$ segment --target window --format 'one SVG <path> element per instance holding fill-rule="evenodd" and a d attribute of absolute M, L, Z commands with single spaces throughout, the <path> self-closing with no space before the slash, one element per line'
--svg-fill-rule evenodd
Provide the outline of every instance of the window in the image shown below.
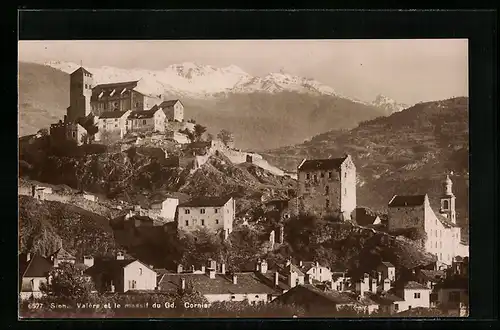
<path fill-rule="evenodd" d="M 444 200 L 443 203 L 443 208 L 444 210 L 448 210 L 449 208 L 449 202 L 448 200 Z"/>
<path fill-rule="evenodd" d="M 317 182 L 318 181 L 317 176 L 315 173 L 313 177 L 314 178 L 314 182 Z"/>
<path fill-rule="evenodd" d="M 218 213 L 219 209 L 216 208 L 214 212 L 217 213 Z"/>
<path fill-rule="evenodd" d="M 394 304 L 394 310 L 397 311 L 399 310 L 399 304 Z"/>
<path fill-rule="evenodd" d="M 330 203 L 329 199 L 326 199 L 326 206 L 325 204 L 326 208 L 329 208 L 330 204 Z"/>
<path fill-rule="evenodd" d="M 347 188 L 344 188 L 344 195 L 348 194 L 347 193 Z"/>
<path fill-rule="evenodd" d="M 310 179 L 310 175 L 308 172 L 306 175 L 306 179 L 309 180 Z"/>
<path fill-rule="evenodd" d="M 410 305 L 409 304 L 408 309 L 411 309 L 413 307 Z"/>
<path fill-rule="evenodd" d="M 118 124 L 115 124 L 114 127 L 117 128 L 118 126 Z"/>
<path fill-rule="evenodd" d="M 205 209 L 200 209 L 200 214 L 205 214 Z"/>
<path fill-rule="evenodd" d="M 329 187 L 328 184 L 325 188 L 325 194 L 329 194 Z"/>
<path fill-rule="evenodd" d="M 130 282 L 129 280 L 129 288 L 131 289 L 135 289 L 136 287 L 136 282 L 135 280 L 131 280 Z"/>
<path fill-rule="evenodd" d="M 186 227 L 187 226 L 189 226 L 189 222 L 187 219 L 185 222 Z"/>
<path fill-rule="evenodd" d="M 204 219 L 201 219 L 201 225 L 204 226 L 205 226 L 205 223 Z"/>
<path fill-rule="evenodd" d="M 217 218 L 215 221 L 215 224 L 219 224 L 219 220 Z"/>
<path fill-rule="evenodd" d="M 231 300 L 234 300 L 236 298 L 233 294 L 231 297 Z"/>
<path fill-rule="evenodd" d="M 85 86 L 86 90 L 88 88 L 86 83 Z"/>
<path fill-rule="evenodd" d="M 72 137 L 75 138 L 76 136 L 76 132 L 72 132 Z"/>
<path fill-rule="evenodd" d="M 257 295 L 254 297 L 258 299 L 259 297 L 259 295 Z"/>
<path fill-rule="evenodd" d="M 414 298 L 416 299 L 420 299 L 420 293 L 414 293 Z"/>
<path fill-rule="evenodd" d="M 322 269 L 320 267 L 319 271 L 320 275 L 322 273 Z"/>
<path fill-rule="evenodd" d="M 146 120 L 143 120 L 143 125 L 146 125 Z"/>
<path fill-rule="evenodd" d="M 344 178 L 347 178 L 347 172 L 344 173 Z"/>
<path fill-rule="evenodd" d="M 324 174 L 325 173 L 321 172 L 320 177 L 323 178 L 324 178 Z"/>
<path fill-rule="evenodd" d="M 190 214 L 190 210 L 189 209 L 185 209 L 185 214 Z"/>
<path fill-rule="evenodd" d="M 329 172 L 328 174 L 328 178 L 330 178 L 331 180 L 332 176 L 332 172 Z"/>
<path fill-rule="evenodd" d="M 139 268 L 139 275 L 142 275 L 143 273 L 143 272 L 142 268 Z"/>

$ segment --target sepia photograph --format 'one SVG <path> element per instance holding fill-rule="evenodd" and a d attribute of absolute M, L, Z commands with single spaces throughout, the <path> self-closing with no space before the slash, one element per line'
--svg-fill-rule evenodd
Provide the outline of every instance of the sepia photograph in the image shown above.
<path fill-rule="evenodd" d="M 469 317 L 469 64 L 467 39 L 265 39 L 255 40 L 18 40 L 18 266 L 19 318 L 366 318 Z"/>

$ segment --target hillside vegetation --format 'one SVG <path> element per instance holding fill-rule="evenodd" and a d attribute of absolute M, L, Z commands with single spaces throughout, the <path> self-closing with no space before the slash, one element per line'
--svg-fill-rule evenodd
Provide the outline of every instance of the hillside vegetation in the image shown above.
<path fill-rule="evenodd" d="M 385 209 L 390 198 L 395 194 L 413 194 L 428 193 L 432 204 L 436 208 L 438 199 L 442 192 L 442 183 L 446 174 L 452 171 L 453 189 L 457 199 L 458 222 L 465 226 L 468 222 L 468 188 L 466 182 L 468 171 L 469 138 L 468 119 L 468 98 L 462 97 L 442 101 L 422 103 L 387 117 L 379 118 L 364 122 L 352 130 L 332 131 L 318 135 L 302 144 L 276 149 L 262 154 L 269 162 L 288 169 L 296 169 L 302 158 L 324 158 L 342 156 L 345 152 L 352 155 L 357 168 L 358 178 L 357 193 L 358 205 L 381 210 Z"/>
<path fill-rule="evenodd" d="M 76 257 L 81 257 L 85 254 L 101 256 L 115 253 L 117 249 L 112 230 L 108 223 L 108 219 L 74 206 L 52 201 L 42 201 L 26 196 L 19 196 L 19 252 L 31 252 L 48 255 L 56 251 L 61 246 Z"/>

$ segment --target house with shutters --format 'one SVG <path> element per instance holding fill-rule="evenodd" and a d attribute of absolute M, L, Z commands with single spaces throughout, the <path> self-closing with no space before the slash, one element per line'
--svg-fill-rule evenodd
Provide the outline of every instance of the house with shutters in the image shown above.
<path fill-rule="evenodd" d="M 165 121 L 166 117 L 164 112 L 156 105 L 149 110 L 139 111 L 134 111 L 130 113 L 127 119 L 126 126 L 126 132 L 165 132 Z"/>
<path fill-rule="evenodd" d="M 95 284 L 96 290 L 100 292 L 114 292 L 123 293 L 132 290 L 155 290 L 157 287 L 157 273 L 151 267 L 136 259 L 125 257 L 124 253 L 117 253 L 116 258 L 111 258 L 93 259 L 90 267 L 85 270 L 85 275 L 91 277 Z"/>
<path fill-rule="evenodd" d="M 457 255 L 468 254 L 468 246 L 461 242 L 461 229 L 456 222 L 455 197 L 452 191 L 452 182 L 448 175 L 443 183 L 444 189 L 441 199 L 439 212 L 435 212 L 430 205 L 428 194 L 420 195 L 395 195 L 388 204 L 388 228 L 390 232 L 397 232 L 402 230 L 415 229 L 422 230 L 427 235 L 423 242 L 426 251 L 436 256 L 439 264 L 445 268 L 451 266 L 453 260 Z"/>
<path fill-rule="evenodd" d="M 180 100 L 176 99 L 174 100 L 170 100 L 164 101 L 159 104 L 159 108 L 164 112 L 166 116 L 166 120 L 169 121 L 183 122 L 184 120 L 184 106 Z"/>
<path fill-rule="evenodd" d="M 178 216 L 177 221 L 178 229 L 189 232 L 204 228 L 214 232 L 221 233 L 225 239 L 232 232 L 235 215 L 235 200 L 231 197 L 198 197 L 183 203 L 178 204 Z"/>

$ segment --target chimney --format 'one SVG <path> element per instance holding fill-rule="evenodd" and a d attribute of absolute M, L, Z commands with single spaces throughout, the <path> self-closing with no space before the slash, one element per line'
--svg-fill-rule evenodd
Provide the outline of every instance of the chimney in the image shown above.
<path fill-rule="evenodd" d="M 91 256 L 84 256 L 84 260 L 83 261 L 84 265 L 88 267 L 92 267 L 94 264 L 94 258 Z"/>
<path fill-rule="evenodd" d="M 365 283 L 363 279 L 361 279 L 356 282 L 356 292 L 360 295 L 358 296 L 363 297 L 364 295 L 365 287 Z"/>
<path fill-rule="evenodd" d="M 291 264 L 291 258 L 289 258 L 288 260 L 287 258 L 286 265 L 286 266 L 290 266 Z"/>
<path fill-rule="evenodd" d="M 214 269 L 209 269 L 209 278 L 211 279 L 215 279 L 216 270 Z"/>
<path fill-rule="evenodd" d="M 302 267 L 303 266 L 303 262 L 301 261 L 299 261 L 299 267 Z"/>
<path fill-rule="evenodd" d="M 31 254 L 29 251 L 26 255 L 26 261 L 30 261 L 31 259 Z"/>
<path fill-rule="evenodd" d="M 226 272 L 226 267 L 225 263 L 222 263 L 221 266 L 221 274 L 225 274 Z"/>
<path fill-rule="evenodd" d="M 383 283 L 383 291 L 389 291 L 391 287 L 391 283 L 389 279 L 386 278 Z"/>
<path fill-rule="evenodd" d="M 183 267 L 180 263 L 177 267 L 177 273 L 182 273 L 183 271 Z"/>
<path fill-rule="evenodd" d="M 118 252 L 116 256 L 116 260 L 124 260 L 124 256 L 123 252 L 119 251 L 121 252 Z"/>
<path fill-rule="evenodd" d="M 274 277 L 274 282 L 275 286 L 278 286 L 279 284 L 279 275 L 278 271 L 276 271 Z"/>
<path fill-rule="evenodd" d="M 232 278 L 232 282 L 233 284 L 237 284 L 237 275 L 235 274 L 233 274 Z"/>
<path fill-rule="evenodd" d="M 259 260 L 261 259 L 257 260 L 256 267 L 256 271 L 259 272 L 260 270 L 260 266 L 261 260 Z"/>
<path fill-rule="evenodd" d="M 363 278 L 364 283 L 364 287 L 367 288 L 368 288 L 370 283 L 369 282 L 369 278 L 370 280 L 369 274 L 365 273 L 364 276 L 364 280 Z"/>
<path fill-rule="evenodd" d="M 191 267 L 191 272 L 195 273 L 193 272 L 195 272 L 195 267 L 193 264 Z"/>
<path fill-rule="evenodd" d="M 262 274 L 266 274 L 268 270 L 268 265 L 266 260 L 262 260 L 260 263 L 260 271 Z"/>
<path fill-rule="evenodd" d="M 377 279 L 373 278 L 371 281 L 371 292 L 375 294 L 377 293 Z"/>
<path fill-rule="evenodd" d="M 381 283 L 382 285 L 382 272 L 378 271 L 380 272 L 377 272 L 377 278 L 379 286 Z"/>
<path fill-rule="evenodd" d="M 181 290 L 185 290 L 186 288 L 186 283 L 184 278 L 181 278 Z"/>
<path fill-rule="evenodd" d="M 115 291 L 115 287 L 113 283 L 114 282 L 111 282 L 110 286 L 110 290 L 113 294 Z"/>
<path fill-rule="evenodd" d="M 211 259 L 210 262 L 210 268 L 214 270 L 214 272 L 217 268 L 217 263 L 216 261 Z"/>

